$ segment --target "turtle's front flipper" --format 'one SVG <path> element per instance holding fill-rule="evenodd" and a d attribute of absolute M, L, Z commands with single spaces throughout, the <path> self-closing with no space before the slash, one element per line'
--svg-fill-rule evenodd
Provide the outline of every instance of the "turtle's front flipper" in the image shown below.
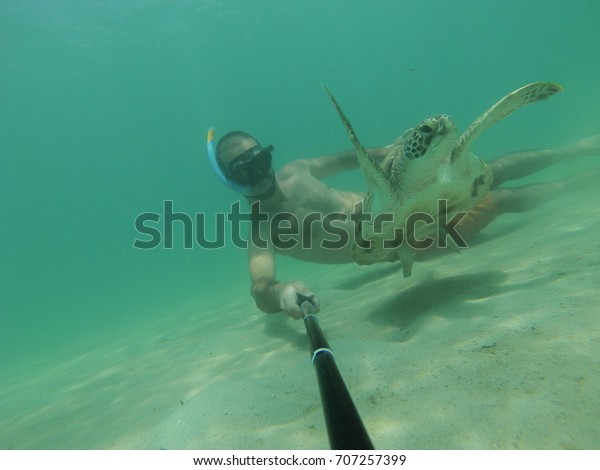
<path fill-rule="evenodd" d="M 393 194 L 393 188 L 380 167 L 368 154 L 360 142 L 348 120 L 335 99 L 324 84 L 323 86 L 324 89 L 335 108 L 345 128 L 346 132 L 356 151 L 359 164 L 367 181 L 370 191 L 373 192 L 381 191 L 385 194 Z"/>
<path fill-rule="evenodd" d="M 492 125 L 498 122 L 519 108 L 548 98 L 559 92 L 564 91 L 560 85 L 549 82 L 536 82 L 518 89 L 507 95 L 500 100 L 472 123 L 462 135 L 452 152 L 452 160 L 466 153 L 474 140 L 486 129 Z"/>

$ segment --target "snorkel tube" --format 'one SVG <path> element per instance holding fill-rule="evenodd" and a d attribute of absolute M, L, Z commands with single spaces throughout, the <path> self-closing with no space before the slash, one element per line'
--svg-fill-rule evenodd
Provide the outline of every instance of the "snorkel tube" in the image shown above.
<path fill-rule="evenodd" d="M 207 136 L 207 152 L 209 161 L 214 172 L 223 183 L 239 193 L 244 194 L 248 192 L 249 188 L 248 186 L 239 184 L 227 178 L 220 166 L 217 160 L 216 153 L 216 145 L 214 140 L 215 128 L 211 127 L 208 131 Z"/>

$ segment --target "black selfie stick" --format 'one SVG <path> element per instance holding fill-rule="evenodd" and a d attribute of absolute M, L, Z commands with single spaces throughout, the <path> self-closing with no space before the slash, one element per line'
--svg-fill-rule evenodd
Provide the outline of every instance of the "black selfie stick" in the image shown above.
<path fill-rule="evenodd" d="M 310 298 L 300 295 L 299 305 L 302 312 L 307 333 L 311 342 L 312 361 L 316 371 L 324 415 L 331 448 L 335 450 L 370 450 L 374 448 L 335 362 L 333 353 L 322 332 Z"/>

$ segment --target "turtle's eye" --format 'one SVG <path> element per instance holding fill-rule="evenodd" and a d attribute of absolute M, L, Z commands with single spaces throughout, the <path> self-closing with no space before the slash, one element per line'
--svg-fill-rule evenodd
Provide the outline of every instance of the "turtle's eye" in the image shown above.
<path fill-rule="evenodd" d="M 420 133 L 421 132 L 427 134 L 433 132 L 433 130 L 430 126 L 426 125 L 424 125 L 419 128 Z"/>

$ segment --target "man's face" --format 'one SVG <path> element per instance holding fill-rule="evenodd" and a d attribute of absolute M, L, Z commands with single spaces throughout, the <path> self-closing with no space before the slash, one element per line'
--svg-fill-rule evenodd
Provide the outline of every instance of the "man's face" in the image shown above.
<path fill-rule="evenodd" d="M 231 162 L 240 155 L 254 147 L 259 145 L 257 141 L 251 138 L 240 138 L 227 143 L 221 148 L 219 148 L 219 160 L 222 167 L 227 173 L 227 171 Z"/>
<path fill-rule="evenodd" d="M 269 197 L 273 194 L 275 187 L 275 176 L 271 165 L 272 155 L 271 157 L 272 145 L 262 149 L 256 140 L 249 138 L 240 138 L 228 143 L 219 149 L 219 158 L 222 166 L 228 178 L 241 185 L 248 187 L 248 191 L 244 192 L 244 196 L 262 198 Z"/>

